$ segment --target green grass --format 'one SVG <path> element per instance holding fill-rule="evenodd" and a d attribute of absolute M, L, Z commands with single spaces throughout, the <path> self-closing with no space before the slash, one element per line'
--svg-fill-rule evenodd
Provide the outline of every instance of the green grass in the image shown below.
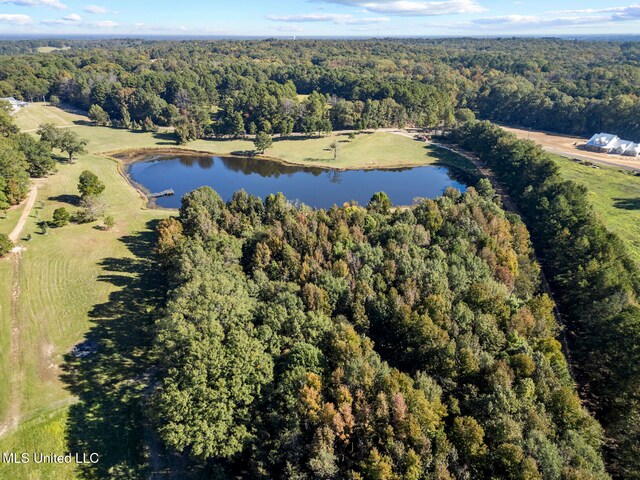
<path fill-rule="evenodd" d="M 44 47 L 39 47 L 36 49 L 38 53 L 49 53 L 60 50 L 68 50 L 71 48 L 69 47 L 62 47 L 42 46 Z"/>
<path fill-rule="evenodd" d="M 24 203 L 18 206 L 17 206 L 6 212 L 6 215 L 2 218 L 0 218 L 0 233 L 10 234 L 17 223 L 21 214 L 24 209 Z"/>
<path fill-rule="evenodd" d="M 5 386 L 8 386 L 11 378 L 11 371 L 7 368 L 10 363 L 11 333 L 11 320 L 10 316 L 12 283 L 12 263 L 8 260 L 0 259 L 0 330 L 2 333 L 0 336 L 0 385 L 3 385 L 0 389 L 0 412 L 6 412 L 9 407 L 10 397 L 10 390 Z"/>
<path fill-rule="evenodd" d="M 611 231 L 619 235 L 628 246 L 635 260 L 640 264 L 640 177 L 628 172 L 624 172 L 612 167 L 591 168 L 563 157 L 554 154 L 554 158 L 560 167 L 562 176 L 588 187 L 590 199 L 596 212 Z"/>
<path fill-rule="evenodd" d="M 22 423 L 18 430 L 12 435 L 0 440 L 0 452 L 55 452 L 62 454 L 67 452 L 65 433 L 68 407 L 62 407 Z M 76 478 L 77 472 L 74 465 L 58 464 L 37 464 L 31 463 L 27 465 L 9 464 L 0 463 L 0 479 L 16 479 L 33 480 L 37 479 L 48 480 L 67 480 Z"/>
<path fill-rule="evenodd" d="M 116 219 L 116 226 L 111 232 L 96 229 L 96 224 L 71 225 L 51 230 L 48 236 L 41 235 L 33 214 L 29 217 L 22 235 L 32 234 L 32 241 L 21 243 L 25 247 L 20 264 L 20 299 L 16 318 L 19 328 L 19 358 L 17 364 L 12 362 L 10 353 L 11 335 L 0 335 L 0 415 L 5 419 L 12 401 L 19 404 L 20 424 L 17 430 L 0 438 L 0 451 L 18 450 L 23 451 L 40 450 L 64 453 L 68 448 L 66 444 L 67 407 L 76 398 L 69 390 L 69 381 L 63 379 L 64 357 L 75 344 L 83 340 L 87 332 L 96 328 L 97 321 L 92 313 L 98 305 L 108 305 L 113 296 L 126 289 L 126 281 L 114 279 L 116 273 L 106 271 L 106 259 L 125 264 L 135 257 L 128 240 L 132 235 L 146 230 L 149 221 L 167 216 L 171 212 L 142 209 L 142 198 L 126 182 L 119 173 L 116 161 L 96 155 L 85 155 L 74 164 L 60 164 L 58 172 L 45 180 L 38 193 L 38 202 L 43 201 L 45 206 L 39 213 L 39 219 L 50 219 L 55 208 L 63 206 L 72 211 L 78 207 L 68 203 L 76 201 L 78 176 L 85 168 L 95 172 L 107 185 L 104 195 L 108 213 Z M 75 479 L 74 469 L 66 466 L 1 466 L 0 478 Z M 12 259 L 0 259 L 0 326 L 3 332 L 11 332 L 11 296 L 13 272 Z M 18 121 L 25 129 L 36 128 L 43 120 L 65 125 L 74 117 L 55 108 L 35 105 L 17 113 Z M 112 149 L 121 146 L 117 137 L 109 142 L 109 129 L 80 127 L 92 132 L 93 136 L 106 135 L 107 139 L 96 148 Z M 0 231 L 11 231 L 22 209 L 9 212 L 9 218 L 0 221 Z M 7 387 L 12 379 L 19 379 L 20 386 L 14 399 Z M 123 304 L 117 308 L 124 312 L 128 306 Z M 123 273 L 122 278 L 135 274 Z"/>
<path fill-rule="evenodd" d="M 21 130 L 28 131 L 36 130 L 42 123 L 53 123 L 60 126 L 67 126 L 76 125 L 76 122 L 83 122 L 89 120 L 81 115 L 71 113 L 60 109 L 56 107 L 46 105 L 42 103 L 33 103 L 22 109 L 15 115 L 15 120 L 17 125 Z"/>

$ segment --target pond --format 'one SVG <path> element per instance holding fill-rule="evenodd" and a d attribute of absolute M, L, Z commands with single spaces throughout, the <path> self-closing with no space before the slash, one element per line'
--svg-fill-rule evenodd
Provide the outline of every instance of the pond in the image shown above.
<path fill-rule="evenodd" d="M 327 208 L 353 200 L 365 206 L 375 192 L 384 191 L 395 205 L 410 205 L 417 196 L 431 198 L 441 195 L 447 187 L 453 187 L 465 192 L 465 185 L 453 179 L 448 168 L 434 165 L 407 168 L 339 171 L 313 167 L 285 165 L 279 162 L 247 157 L 221 157 L 155 153 L 128 165 L 127 171 L 133 181 L 152 193 L 173 189 L 176 196 L 156 198 L 157 206 L 168 208 L 179 208 L 182 195 L 201 186 L 209 185 L 227 202 L 235 191 L 243 189 L 248 193 L 264 198 L 270 194 L 281 192 L 291 201 L 299 201 L 312 207 Z"/>

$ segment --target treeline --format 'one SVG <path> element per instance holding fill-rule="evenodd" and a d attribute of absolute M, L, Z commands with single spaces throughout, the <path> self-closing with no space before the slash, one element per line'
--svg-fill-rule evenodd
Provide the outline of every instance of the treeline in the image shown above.
<path fill-rule="evenodd" d="M 168 279 L 167 302 L 156 328 L 155 345 L 158 368 L 148 412 L 167 447 L 192 460 L 189 468 L 205 478 L 494 479 L 605 479 L 601 428 L 580 403 L 562 353 L 550 299 L 539 291 L 539 269 L 532 256 L 528 231 L 516 216 L 507 215 L 494 201 L 495 193 L 486 179 L 463 194 L 452 188 L 436 200 L 421 200 L 413 208 L 393 210 L 385 194 L 376 194 L 366 208 L 355 205 L 319 210 L 293 206 L 281 195 L 271 195 L 264 201 L 240 191 L 226 204 L 207 186 L 185 195 L 179 217 L 160 222 L 158 256 Z"/>
<path fill-rule="evenodd" d="M 587 135 L 604 131 L 614 133 L 623 138 L 640 140 L 640 97 L 638 93 L 620 94 L 602 99 L 569 95 L 550 85 L 538 85 L 525 78 L 508 76 L 490 80 L 485 84 L 479 93 L 475 106 L 481 117 L 512 124 L 517 124 L 532 128 L 568 134 Z"/>
<path fill-rule="evenodd" d="M 457 129 L 453 139 L 463 147 L 474 152 L 492 168 L 522 210 L 533 236 L 536 247 L 572 334 L 571 348 L 580 385 L 584 385 L 585 397 L 605 428 L 608 437 L 607 450 L 611 470 L 617 478 L 640 478 L 640 458 L 637 454 L 640 443 L 640 329 L 640 279 L 637 268 L 619 238 L 608 231 L 592 210 L 586 188 L 571 181 L 563 181 L 558 173 L 558 167 L 540 147 L 529 141 L 522 140 L 487 122 L 474 122 Z"/>
<path fill-rule="evenodd" d="M 0 102 L 0 213 L 6 210 L 11 206 L 16 205 L 26 198 L 28 192 L 31 177 L 37 178 L 45 176 L 55 170 L 56 164 L 51 152 L 52 146 L 46 142 L 40 141 L 28 134 L 20 133 L 12 118 L 9 114 L 10 106 L 4 102 Z"/>
<path fill-rule="evenodd" d="M 331 107 L 339 107 L 321 119 L 323 129 L 356 128 L 383 127 L 406 124 L 429 127 L 452 122 L 455 108 L 471 108 L 484 118 L 565 133 L 590 135 L 603 129 L 636 140 L 640 140 L 640 42 L 598 42 L 549 39 L 479 39 L 385 40 L 357 41 L 283 40 L 217 41 L 69 40 L 63 43 L 71 49 L 44 54 L 30 53 L 43 42 L 0 42 L 0 96 L 14 96 L 28 100 L 55 98 L 87 111 L 94 105 L 106 111 L 106 122 L 120 127 L 153 129 L 157 125 L 179 125 L 185 137 L 263 132 L 309 132 L 319 118 L 313 114 L 306 120 L 308 104 L 297 97 L 318 92 Z"/>

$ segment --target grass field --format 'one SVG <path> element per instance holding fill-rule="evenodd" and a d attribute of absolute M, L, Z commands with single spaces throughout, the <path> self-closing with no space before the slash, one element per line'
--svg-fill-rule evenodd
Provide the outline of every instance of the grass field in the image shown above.
<path fill-rule="evenodd" d="M 130 312 L 130 304 L 116 300 L 138 274 L 130 268 L 139 255 L 147 253 L 133 250 L 131 238 L 147 231 L 149 222 L 167 216 L 170 212 L 135 208 L 142 205 L 141 197 L 120 177 L 115 160 L 93 155 L 82 156 L 75 164 L 60 164 L 58 173 L 45 180 L 38 194 L 38 201 L 44 202 L 44 209 L 32 212 L 22 235 L 32 234 L 31 242 L 21 242 L 26 248 L 16 269 L 12 258 L 0 259 L 0 325 L 3 332 L 17 331 L 19 339 L 16 358 L 11 355 L 11 335 L 0 335 L 0 420 L 8 420 L 7 415 L 19 412 L 20 427 L 0 438 L 0 451 L 45 451 L 63 453 L 67 451 L 66 437 L 80 418 L 84 421 L 90 416 L 82 409 L 91 402 L 83 398 L 77 374 L 69 375 L 66 369 L 71 362 L 63 357 L 90 332 L 99 328 L 118 312 Z M 72 225 L 50 231 L 49 235 L 41 235 L 37 223 L 38 219 L 50 219 L 55 208 L 62 206 L 75 211 L 78 175 L 85 169 L 93 170 L 108 185 L 103 195 L 107 213 L 114 216 L 117 225 L 110 232 L 96 229 L 96 224 Z M 71 479 L 76 477 L 73 467 L 62 465 L 18 465 L 0 464 L 0 479 Z M 76 117 L 51 107 L 29 108 L 17 113 L 22 128 L 33 129 L 44 120 L 66 125 Z M 9 212 L 8 220 L 0 220 L 0 231 L 11 230 L 20 213 L 19 209 Z M 16 301 L 11 298 L 13 279 L 17 274 L 21 291 Z M 18 388 L 7 388 L 11 381 Z M 91 389 L 100 392 L 98 386 Z"/>
<path fill-rule="evenodd" d="M 589 191 L 589 197 L 594 206 L 595 210 L 611 231 L 619 235 L 628 246 L 635 260 L 640 264 L 640 177 L 628 172 L 624 172 L 612 167 L 602 167 L 598 169 L 594 169 L 560 156 L 553 156 L 560 167 L 563 176 L 586 186 Z"/>
<path fill-rule="evenodd" d="M 71 48 L 69 47 L 62 47 L 42 46 L 44 47 L 39 47 L 36 49 L 38 53 L 50 53 L 55 51 L 64 50 L 68 50 Z"/>
<path fill-rule="evenodd" d="M 44 121 L 71 127 L 89 141 L 88 153 L 73 164 L 62 163 L 57 173 L 44 180 L 39 192 L 37 206 L 43 201 L 43 208 L 34 209 L 21 236 L 31 234 L 32 240 L 21 244 L 26 248 L 16 262 L 14 257 L 0 260 L 0 326 L 3 332 L 16 331 L 16 336 L 0 335 L 0 383 L 13 388 L 0 388 L 0 420 L 19 420 L 19 427 L 0 437 L 0 451 L 40 451 L 65 453 L 72 446 L 79 451 L 109 451 L 110 455 L 94 470 L 83 471 L 67 465 L 18 465 L 0 464 L 0 479 L 37 479 L 110 478 L 109 468 L 123 461 L 136 465 L 137 439 L 141 439 L 139 406 L 141 393 L 137 386 L 145 373 L 146 346 L 140 343 L 145 336 L 137 333 L 154 307 L 153 299 L 147 304 L 140 302 L 153 295 L 154 283 L 148 277 L 148 257 L 152 251 L 149 233 L 153 222 L 169 215 L 171 211 L 143 209 L 141 196 L 118 174 L 117 161 L 97 154 L 124 149 L 176 147 L 168 134 L 138 133 L 88 125 L 84 117 L 37 103 L 20 111 L 15 118 L 21 129 L 33 132 Z M 288 162 L 340 168 L 353 167 L 370 168 L 442 162 L 465 167 L 458 157 L 428 148 L 422 143 L 391 133 L 360 134 L 353 142 L 338 134 L 317 139 L 276 141 L 266 154 Z M 78 176 L 85 168 L 94 172 L 108 185 L 103 195 L 107 213 L 114 216 L 117 226 L 111 231 L 100 230 L 96 224 L 66 226 L 42 236 L 37 222 L 51 218 L 54 209 L 63 205 L 72 211 L 76 209 Z M 251 150 L 253 146 L 249 140 L 212 141 L 199 139 L 185 148 L 221 154 Z M 82 361 L 68 355 L 72 347 L 86 339 L 98 344 L 96 356 Z M 7 232 L 13 228 L 21 211 L 19 207 L 0 222 L 0 231 Z M 330 144 L 338 141 L 338 159 L 334 162 Z M 19 296 L 12 298 L 14 278 L 20 286 Z"/>
<path fill-rule="evenodd" d="M 4 217 L 0 219 L 0 233 L 9 234 L 13 229 L 18 221 L 21 214 L 24 209 L 24 203 L 14 207 L 11 210 L 7 211 Z"/>
<path fill-rule="evenodd" d="M 48 106 L 42 103 L 34 103 L 20 110 L 15 116 L 16 125 L 23 131 L 34 131 L 43 123 L 53 123 L 59 126 L 75 126 L 79 122 L 86 122 L 87 118 L 81 115 L 68 112 L 52 106 Z"/>

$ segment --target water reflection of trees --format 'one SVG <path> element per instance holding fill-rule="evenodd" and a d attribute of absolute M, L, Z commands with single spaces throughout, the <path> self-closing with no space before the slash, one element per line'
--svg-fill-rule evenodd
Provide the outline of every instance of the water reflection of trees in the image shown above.
<path fill-rule="evenodd" d="M 209 169 L 213 167 L 215 163 L 214 157 L 208 156 L 183 156 L 178 158 L 180 164 L 186 166 L 190 168 L 197 164 L 200 168 L 205 169 Z"/>
<path fill-rule="evenodd" d="M 272 177 L 277 178 L 283 175 L 292 175 L 298 173 L 309 173 L 315 176 L 318 176 L 328 171 L 325 169 L 314 167 L 307 167 L 288 165 L 274 161 L 259 159 L 248 157 L 220 157 L 204 156 L 186 155 L 184 156 L 173 156 L 167 159 L 177 159 L 181 165 L 191 168 L 196 165 L 203 169 L 209 169 L 215 166 L 215 162 L 221 162 L 227 170 L 248 175 L 253 174 L 257 174 L 263 177 Z"/>
<path fill-rule="evenodd" d="M 342 182 L 342 172 L 337 170 L 331 170 L 327 171 L 327 176 L 330 182 L 330 183 L 337 184 L 341 184 Z"/>

